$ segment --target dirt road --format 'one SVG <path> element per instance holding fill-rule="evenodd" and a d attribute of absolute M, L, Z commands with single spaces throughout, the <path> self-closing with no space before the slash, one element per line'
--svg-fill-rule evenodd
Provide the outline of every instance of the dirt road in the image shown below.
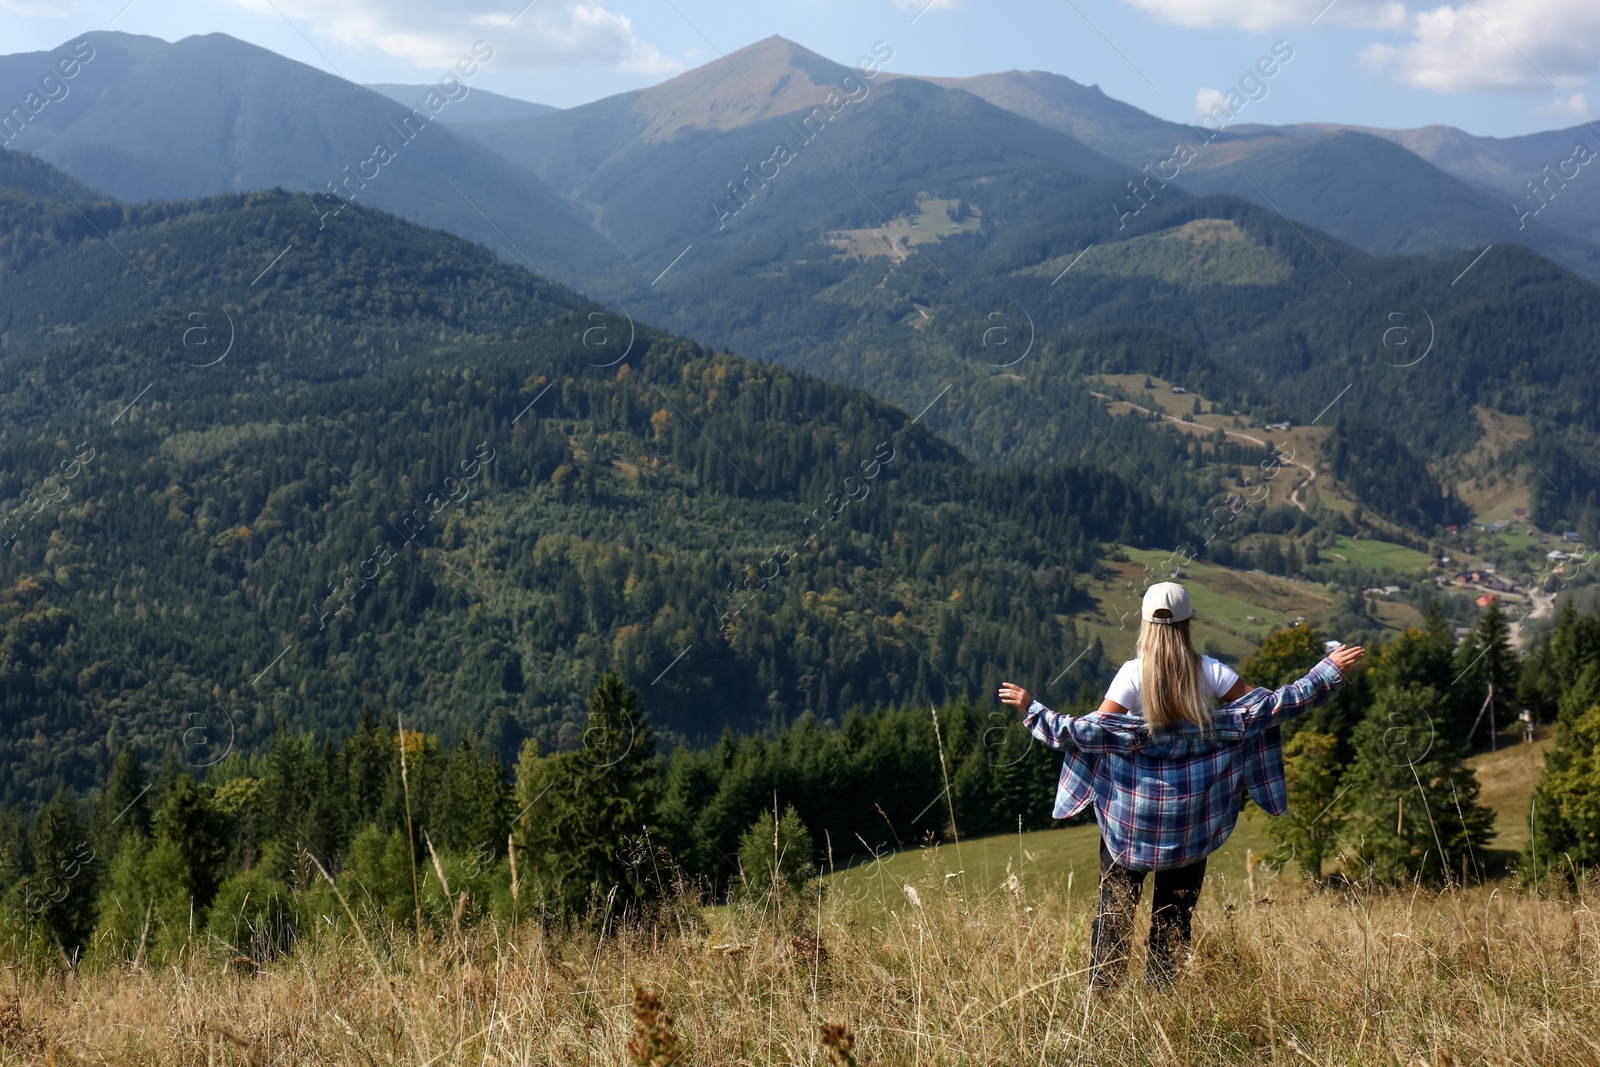
<path fill-rule="evenodd" d="M 1102 400 L 1124 403 L 1135 410 L 1148 414 L 1159 414 L 1162 418 L 1180 425 L 1209 433 L 1220 428 L 1208 426 L 1162 412 L 1155 412 L 1145 407 L 1091 390 L 1091 395 Z M 1289 502 L 1304 513 L 1309 511 L 1299 499 L 1300 491 L 1310 485 L 1318 476 L 1317 470 L 1303 463 L 1291 459 L 1283 461 L 1306 472 L 1306 476 L 1294 486 L 1289 495 Z M 1265 448 L 1269 447 L 1269 442 L 1253 435 L 1221 427 L 1225 435 L 1245 440 Z"/>

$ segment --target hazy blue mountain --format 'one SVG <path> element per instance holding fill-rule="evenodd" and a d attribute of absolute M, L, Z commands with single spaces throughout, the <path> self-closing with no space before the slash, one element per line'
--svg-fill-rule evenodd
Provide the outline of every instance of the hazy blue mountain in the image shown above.
<path fill-rule="evenodd" d="M 0 149 L 0 186 L 24 191 L 42 197 L 67 197 L 74 201 L 102 199 L 104 194 L 80 182 L 38 158 L 24 153 Z"/>
<path fill-rule="evenodd" d="M 1600 279 L 1600 247 L 1536 220 L 1522 227 L 1504 197 L 1454 177 L 1391 140 L 1352 130 L 1336 130 L 1313 137 L 1286 136 L 1270 129 L 1206 148 L 1178 180 L 1196 193 L 1224 193 L 1250 199 L 1370 251 L 1389 253 L 1431 253 L 1487 244 L 1521 244 L 1591 279 Z"/>
<path fill-rule="evenodd" d="M 1194 141 L 1198 135 L 1193 126 L 1162 119 L 1108 96 L 1096 85 L 1087 86 L 1061 75 L 1045 71 L 1014 71 L 959 78 L 930 77 L 923 79 L 942 86 L 967 90 L 992 104 L 1069 134 L 1095 150 L 1138 169 L 1169 157 L 1177 140 Z M 1232 139 L 1232 133 L 1223 130 L 1216 143 Z"/>
<path fill-rule="evenodd" d="M 1393 141 L 1459 179 L 1495 192 L 1499 209 L 1517 220 L 1523 211 L 1535 211 L 1538 223 L 1590 241 L 1600 240 L 1600 132 L 1593 122 L 1563 129 L 1505 138 L 1478 136 L 1450 126 L 1432 125 L 1411 130 L 1325 124 L 1300 124 L 1272 128 L 1282 136 L 1315 137 L 1336 129 L 1348 129 Z M 1543 208 L 1527 185 L 1531 182 L 1538 186 Z M 1574 151 L 1582 145 L 1588 152 Z"/>
<path fill-rule="evenodd" d="M 1589 145 L 1600 161 L 1600 133 L 1587 126 L 1508 139 L 1476 137 L 1443 125 L 1408 131 L 1328 124 L 1275 126 L 1238 122 L 1223 129 L 1176 181 L 1196 194 L 1223 192 L 1263 203 L 1262 192 L 1290 216 L 1371 251 L 1445 252 L 1470 244 L 1519 242 L 1595 280 L 1600 277 L 1600 181 L 1589 177 L 1600 165 L 1566 167 L 1580 177 L 1553 183 L 1548 206 L 1521 226 L 1513 201 L 1537 208 L 1524 184 L 1569 159 L 1577 142 Z M 1166 121 L 1058 74 L 1016 71 L 965 78 L 929 78 L 938 84 L 965 89 L 999 106 L 1070 134 L 1096 150 L 1138 169 L 1169 157 L 1176 142 L 1200 145 L 1195 126 Z M 1404 154 L 1349 140 L 1325 140 L 1334 133 L 1363 134 L 1402 146 Z"/>
<path fill-rule="evenodd" d="M 469 94 L 438 114 L 439 121 L 452 124 L 468 122 L 502 120 L 538 116 L 559 111 L 555 107 L 505 96 L 474 87 L 468 83 Z M 378 83 L 365 86 L 409 107 L 421 106 L 428 93 L 437 91 L 437 84 L 410 84 Z"/>
<path fill-rule="evenodd" d="M 518 260 L 522 258 L 574 285 L 593 285 L 616 265 L 616 254 L 572 207 L 528 173 L 432 119 L 427 109 L 414 113 L 385 96 L 220 33 L 170 42 L 122 33 L 90 33 L 83 38 L 94 53 L 69 84 L 70 93 L 34 117 L 9 147 L 30 152 L 113 197 L 129 201 L 182 198 L 273 188 L 318 194 L 305 203 L 331 226 L 342 196 L 469 237 Z M 72 54 L 71 42 L 52 52 L 0 56 L 0 100 L 21 100 L 50 65 Z"/>
<path fill-rule="evenodd" d="M 643 281 L 656 276 L 643 265 L 698 241 L 695 255 L 676 268 L 686 275 L 703 275 L 766 239 L 813 239 L 823 232 L 874 226 L 913 209 L 918 195 L 950 181 L 982 178 L 998 184 L 1030 172 L 1083 182 L 1110 182 L 1128 169 L 1071 138 L 970 95 L 913 78 L 865 78 L 855 71 L 775 36 L 657 86 L 537 118 L 474 124 L 466 131 L 590 209 L 600 230 L 640 264 Z"/>
<path fill-rule="evenodd" d="M 652 87 L 616 95 L 550 115 L 476 124 L 464 131 L 514 162 L 524 165 L 560 192 L 576 195 L 613 155 L 637 143 L 662 144 L 700 132 L 733 131 L 770 118 L 811 110 L 855 74 L 854 69 L 825 58 L 797 44 L 775 35 Z M 888 79 L 881 74 L 875 80 L 880 84 Z"/>

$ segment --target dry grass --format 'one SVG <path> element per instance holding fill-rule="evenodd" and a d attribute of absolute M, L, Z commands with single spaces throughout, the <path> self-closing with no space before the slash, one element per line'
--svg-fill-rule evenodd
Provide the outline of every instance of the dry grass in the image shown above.
<path fill-rule="evenodd" d="M 18 978 L 20 1004 L 5 1014 L 16 1043 L 0 1054 L 3 1063 L 224 1064 L 860 1064 L 1558 1064 L 1600 1063 L 1600 927 L 1584 899 L 1545 900 L 1493 885 L 1449 893 L 1361 891 L 1313 894 L 1286 880 L 1267 883 L 1269 903 L 1252 905 L 1230 878 L 1208 883 L 1196 920 L 1196 952 L 1175 993 L 1153 994 L 1138 984 L 1090 999 L 1083 988 L 1089 902 L 1022 883 L 978 899 L 953 880 L 929 877 L 891 914 L 872 924 L 845 902 L 786 901 L 773 908 L 720 909 L 655 928 L 568 937 L 488 925 L 425 946 L 370 936 L 381 958 L 330 925 L 290 958 L 251 974 L 204 957 L 156 971 L 105 970 Z"/>

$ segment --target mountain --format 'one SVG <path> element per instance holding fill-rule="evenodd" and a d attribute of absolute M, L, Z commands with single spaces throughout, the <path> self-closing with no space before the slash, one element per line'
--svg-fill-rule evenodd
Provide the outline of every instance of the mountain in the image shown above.
<path fill-rule="evenodd" d="M 1506 138 L 1476 136 L 1451 126 L 1435 125 L 1412 129 L 1389 129 L 1329 124 L 1299 124 L 1271 128 L 1280 137 L 1317 137 L 1336 130 L 1351 130 L 1392 141 L 1447 173 L 1483 189 L 1493 190 L 1501 210 L 1517 221 L 1530 211 L 1539 223 L 1591 242 L 1600 242 L 1600 182 L 1588 180 L 1594 160 L 1600 159 L 1600 129 L 1590 122 L 1569 128 Z M 1530 182 L 1539 188 L 1536 195 L 1529 187 Z"/>
<path fill-rule="evenodd" d="M 1520 243 L 1591 279 L 1600 280 L 1600 182 L 1555 180 L 1547 207 L 1530 200 L 1526 182 L 1570 159 L 1578 142 L 1600 151 L 1600 137 L 1589 126 L 1507 139 L 1475 137 L 1446 126 L 1401 131 L 1333 124 L 1267 125 L 1237 122 L 1222 129 L 1173 180 L 1195 194 L 1223 193 L 1277 206 L 1289 216 L 1370 251 L 1438 253 L 1470 245 Z M 1061 75 L 1013 71 L 965 78 L 927 78 L 934 83 L 972 92 L 993 104 L 1065 133 L 1136 170 L 1171 157 L 1175 143 L 1201 144 L 1195 126 L 1165 121 Z M 1388 152 L 1359 138 L 1377 138 L 1400 146 L 1405 152 Z M 1510 203 L 1525 202 L 1534 212 L 1527 224 Z M 1569 166 L 1569 177 L 1585 167 Z"/>
<path fill-rule="evenodd" d="M 90 33 L 75 46 L 88 54 L 64 98 L 45 107 L 10 144 L 123 201 L 174 199 L 274 188 L 315 195 L 301 198 L 302 209 L 334 226 L 341 203 L 350 199 L 463 235 L 542 269 L 560 263 L 561 277 L 572 284 L 594 284 L 616 267 L 616 253 L 571 206 L 532 176 L 433 120 L 427 109 L 413 113 L 387 97 L 222 34 L 189 37 L 174 43 L 122 33 Z M 50 52 L 0 56 L 0 99 L 24 99 L 42 70 L 73 57 L 73 44 Z"/>
<path fill-rule="evenodd" d="M 655 86 L 620 94 L 551 115 L 478 124 L 466 132 L 500 154 L 534 172 L 556 189 L 572 196 L 617 154 L 635 144 L 664 144 L 704 131 L 734 132 L 767 120 L 811 110 L 847 84 L 861 84 L 859 72 L 775 35 Z"/>
<path fill-rule="evenodd" d="M 1208 147 L 1179 180 L 1188 189 L 1199 194 L 1225 193 L 1253 200 L 1365 249 L 1385 253 L 1431 253 L 1487 244 L 1521 244 L 1591 279 L 1600 279 L 1600 247 L 1534 219 L 1521 225 L 1503 197 L 1453 177 L 1397 143 L 1364 132 L 1336 130 L 1313 137 L 1287 137 L 1269 129 Z"/>
<path fill-rule="evenodd" d="M 472 133 L 579 202 L 636 266 L 636 286 L 605 294 L 637 316 L 684 334 L 856 385 L 920 413 L 981 463 L 1036 462 L 1067 454 L 1140 474 L 1172 499 L 1192 499 L 1186 473 L 1169 469 L 1178 447 L 1156 428 L 1128 426 L 1113 440 L 1085 414 L 1098 406 L 1077 392 L 1086 372 L 1162 373 L 1266 421 L 1309 420 L 1349 386 L 1360 450 L 1396 476 L 1392 486 L 1364 490 L 1369 505 L 1420 532 L 1458 520 L 1448 489 L 1484 430 L 1451 385 L 1483 380 L 1494 405 L 1540 421 L 1572 478 L 1545 482 L 1526 466 L 1546 522 L 1573 511 L 1600 482 L 1600 441 L 1574 401 L 1590 394 L 1579 365 L 1557 353 L 1588 350 L 1594 317 L 1555 309 L 1587 307 L 1589 285 L 1518 254 L 1462 286 L 1448 285 L 1486 245 L 1524 244 L 1589 275 L 1598 263 L 1591 246 L 1538 226 L 1518 235 L 1491 197 L 1383 140 L 1343 131 L 1312 140 L 1227 132 L 1173 183 L 1142 177 L 1079 140 L 980 98 L 974 92 L 913 77 L 858 78 L 859 98 L 803 131 L 778 89 L 802 84 L 820 100 L 850 72 L 788 42 L 771 40 L 659 86 L 536 119 L 473 124 Z M 1120 150 L 1143 150 L 1192 129 L 1161 123 L 1069 82 L 1030 76 L 999 76 L 972 85 L 1055 124 L 1101 137 L 1122 122 L 1133 131 Z M 1377 360 L 1392 324 L 1397 293 L 1429 293 L 1424 310 L 1462 335 L 1427 376 L 1404 378 Z M 1539 396 L 1486 375 L 1514 347 Z M 718 100 L 697 113 L 683 101 L 697 93 Z M 1523 271 L 1539 283 L 1519 288 L 1505 272 Z M 1538 322 L 1532 349 L 1516 322 Z M 1018 342 L 1002 360 L 997 337 Z"/>
<path fill-rule="evenodd" d="M 449 123 L 502 120 L 537 116 L 557 112 L 558 108 L 505 96 L 469 86 L 467 95 L 459 100 L 453 100 L 451 106 L 439 112 L 439 121 Z M 439 84 L 405 84 L 383 83 L 364 86 L 409 107 L 423 106 L 428 93 L 439 91 Z"/>
<path fill-rule="evenodd" d="M 102 194 L 37 158 L 23 153 L 0 149 L 0 186 L 26 192 L 41 197 L 66 197 L 77 200 L 95 200 L 105 198 Z"/>
<path fill-rule="evenodd" d="M 1044 71 L 1015 71 L 958 78 L 928 77 L 922 79 L 946 87 L 967 91 L 996 106 L 1068 134 L 1095 150 L 1136 170 L 1170 157 L 1175 142 L 1197 138 L 1194 126 L 1164 120 L 1108 96 L 1097 85 L 1086 86 L 1064 76 Z M 1215 143 L 1231 140 L 1234 134 L 1223 130 Z"/>
<path fill-rule="evenodd" d="M 1350 433 L 1395 480 L 1359 493 L 1386 520 L 1422 536 L 1460 516 L 1450 488 L 1486 431 L 1460 397 L 1530 421 L 1561 475 L 1536 457 L 1516 468 L 1544 521 L 1581 515 L 1600 480 L 1600 436 L 1582 406 L 1593 393 L 1574 354 L 1591 349 L 1590 286 L 1510 247 L 1522 239 L 1557 260 L 1586 270 L 1588 249 L 1533 226 L 1513 236 L 1474 190 L 1383 140 L 1343 131 L 1316 138 L 1229 134 L 1204 148 L 1200 163 L 1166 185 L 1082 142 L 960 88 L 888 73 L 894 51 L 886 46 L 849 68 L 777 37 L 650 88 L 544 116 L 440 126 L 385 169 L 418 159 L 413 188 L 375 178 L 367 191 L 408 189 L 409 214 L 487 241 L 517 262 L 540 239 L 528 261 L 643 322 L 858 387 L 915 412 L 978 463 L 1044 463 L 1061 458 L 1126 471 L 1182 507 L 1207 507 L 1227 487 L 1194 446 L 1170 427 L 1128 418 L 1096 423 L 1087 375 L 1145 372 L 1188 384 L 1254 420 L 1310 420 L 1336 395 L 1359 407 Z M 307 131 L 296 147 L 323 143 L 309 133 L 371 105 L 375 121 L 393 101 L 222 38 L 193 38 L 174 46 L 111 34 L 99 59 L 83 63 L 72 93 L 27 125 L 39 153 L 114 195 L 141 172 L 193 157 L 191 128 L 266 152 L 268 143 L 213 115 L 223 66 L 280 74 L 299 110 L 249 97 L 241 114 Z M 1022 77 L 1038 114 L 1098 134 L 1126 121 L 1146 143 L 1169 130 L 1070 84 Z M 1393 332 L 1391 314 L 1423 315 L 1461 335 L 1441 342 L 1430 374 L 1400 379 L 1371 363 Z M 154 107 L 185 85 L 184 105 L 206 121 L 174 124 Z M 91 82 L 135 85 L 125 122 Z M 1488 243 L 1496 253 L 1460 287 L 1437 282 L 1442 271 L 1463 272 Z M 50 324 L 33 315 L 11 317 L 13 336 L 47 338 Z M 1288 217 L 1234 196 L 1294 201 Z M 192 61 L 140 66 L 117 50 Z M 111 164 L 137 138 L 141 166 Z M 1215 181 L 1219 193 L 1196 198 L 1187 181 Z M 1425 294 L 1427 303 L 1402 310 L 1397 294 Z M 465 199 L 448 182 L 490 184 Z M 1511 352 L 1521 378 L 1497 378 Z M 973 83 L 991 94 L 1019 78 Z M 1429 253 L 1392 260 L 1370 250 Z M 1246 157 L 1263 177 L 1244 183 Z M 423 141 L 450 151 L 425 159 Z"/>
<path fill-rule="evenodd" d="M 904 412 L 855 390 L 704 347 L 625 319 L 465 241 L 359 205 L 323 229 L 297 196 L 276 190 L 177 204 L 66 203 L 0 187 L 0 308 L 6 316 L 0 380 L 0 733 L 6 747 L 0 797 L 41 801 L 62 781 L 81 785 L 103 774 L 125 740 L 146 756 L 205 767 L 233 748 L 257 751 L 279 728 L 347 733 L 365 705 L 449 740 L 473 732 L 506 757 L 531 736 L 547 751 L 577 744 L 587 690 L 610 668 L 647 694 L 653 723 L 677 738 L 713 739 L 722 729 L 841 715 L 852 707 L 986 697 L 1005 670 L 1082 685 L 1106 664 L 1069 622 L 1090 603 L 1076 584 L 1135 514 L 1141 546 L 1175 538 L 1178 513 L 1120 475 L 1067 465 L 983 472 Z"/>

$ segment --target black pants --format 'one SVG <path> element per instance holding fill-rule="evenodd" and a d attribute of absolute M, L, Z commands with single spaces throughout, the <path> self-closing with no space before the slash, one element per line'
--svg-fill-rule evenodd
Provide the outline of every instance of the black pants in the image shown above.
<path fill-rule="evenodd" d="M 1101 874 L 1098 913 L 1093 925 L 1091 986 L 1104 987 L 1119 984 L 1126 970 L 1132 925 L 1147 871 L 1126 869 L 1115 862 L 1102 839 L 1100 850 Z M 1191 939 L 1191 916 L 1204 878 L 1206 863 L 1204 859 L 1190 866 L 1154 872 L 1153 911 L 1148 953 L 1147 982 L 1164 986 L 1171 982 L 1188 952 Z"/>

